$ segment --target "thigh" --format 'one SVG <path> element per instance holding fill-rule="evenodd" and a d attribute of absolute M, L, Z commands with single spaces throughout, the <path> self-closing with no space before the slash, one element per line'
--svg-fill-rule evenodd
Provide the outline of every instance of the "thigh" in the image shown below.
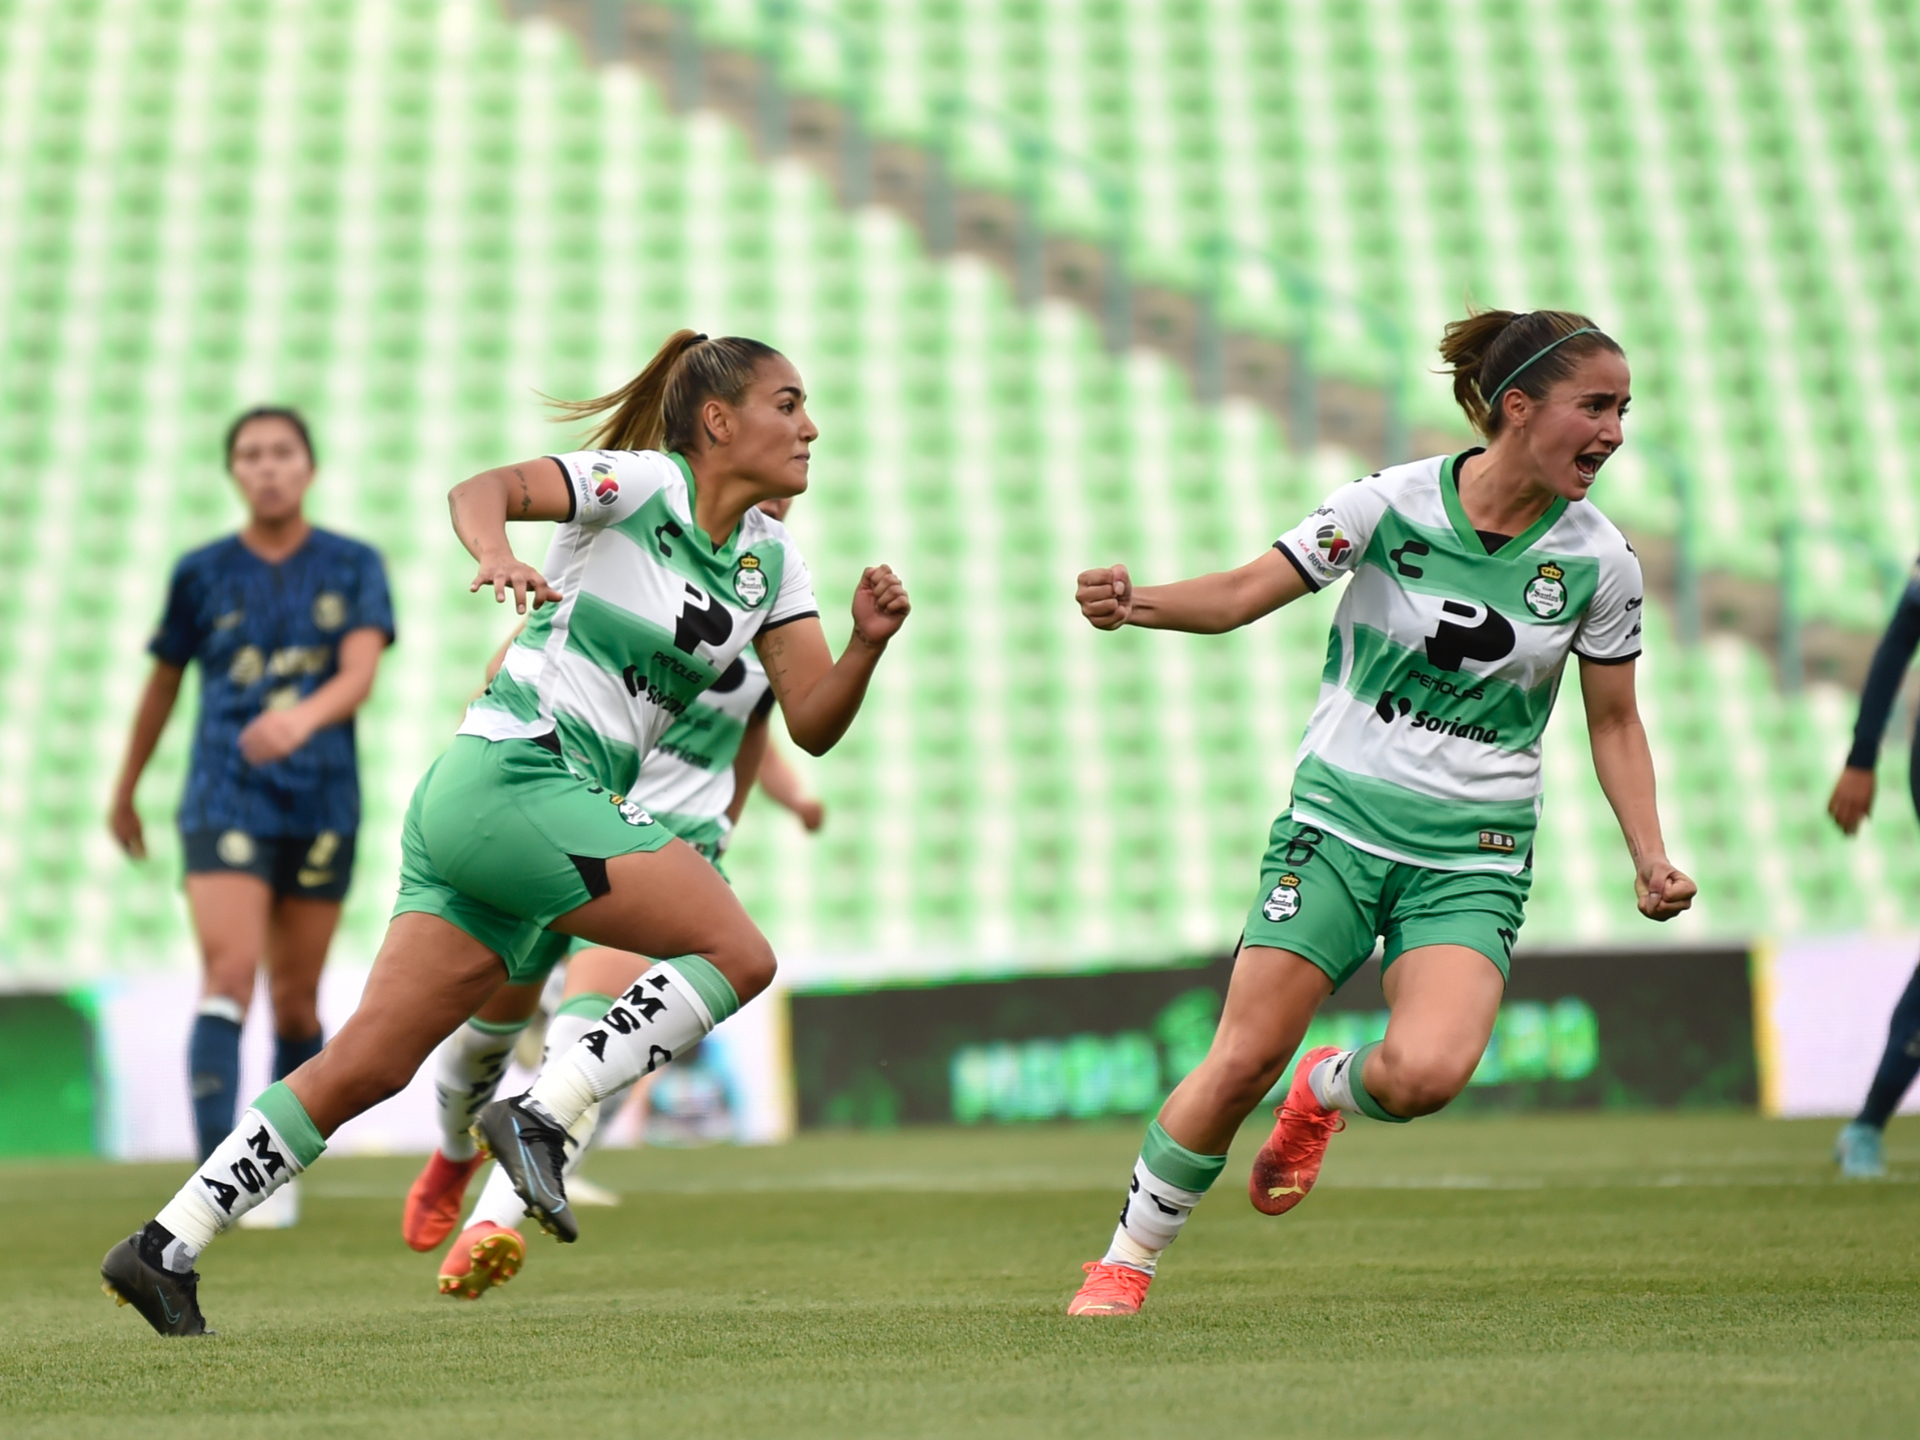
<path fill-rule="evenodd" d="M 403 913 L 392 921 L 356 1010 L 322 1053 L 299 1068 L 287 1081 L 323 1135 L 402 1087 L 432 1050 L 491 997 L 506 978 L 504 963 L 493 950 L 449 921 L 426 913 Z"/>
<path fill-rule="evenodd" d="M 661 850 L 620 855 L 606 860 L 607 892 L 555 919 L 550 928 L 606 948 L 643 956 L 713 955 L 714 951 L 743 943 L 747 937 L 762 945 L 764 941 L 725 880 L 690 845 L 676 839 Z"/>
<path fill-rule="evenodd" d="M 241 871 L 188 873 L 185 888 L 194 925 L 210 981 L 245 1004 L 251 998 L 254 972 L 265 955 L 273 896 L 266 880 Z"/>
<path fill-rule="evenodd" d="M 310 1003 L 317 989 L 330 944 L 338 924 L 342 907 L 338 901 L 291 898 L 283 895 L 275 900 L 269 922 L 266 951 L 271 986 L 277 1010 L 290 998 L 300 996 Z"/>
<path fill-rule="evenodd" d="M 1380 882 L 1386 863 L 1317 828 L 1283 815 L 1275 822 L 1262 864 L 1259 892 L 1244 924 L 1243 944 L 1249 948 L 1289 952 L 1320 969 L 1336 990 L 1371 956 L 1375 946 Z"/>
<path fill-rule="evenodd" d="M 1213 1048 L 1251 1049 L 1276 1053 L 1279 1066 L 1292 1054 L 1321 1003 L 1333 993 L 1334 985 L 1324 968 L 1304 955 L 1270 947 L 1246 945 L 1237 954 Z"/>
<path fill-rule="evenodd" d="M 1472 947 L 1442 943 L 1405 951 L 1383 976 L 1383 989 L 1391 1012 L 1383 1048 L 1393 1053 L 1477 1063 L 1491 1035 L 1505 990 L 1505 976 L 1491 959 Z"/>

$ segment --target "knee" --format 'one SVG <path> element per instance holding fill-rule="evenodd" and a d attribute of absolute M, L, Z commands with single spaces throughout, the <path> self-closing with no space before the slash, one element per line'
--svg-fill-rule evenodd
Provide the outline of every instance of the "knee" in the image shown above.
<path fill-rule="evenodd" d="M 317 1009 L 317 997 L 307 988 L 276 985 L 270 990 L 277 1034 L 290 1039 L 302 1039 L 313 1035 L 321 1029 Z"/>
<path fill-rule="evenodd" d="M 1413 1050 L 1392 1051 L 1383 1046 L 1381 1055 L 1386 1079 L 1374 1097 L 1395 1116 L 1412 1117 L 1427 1115 L 1444 1108 L 1466 1086 L 1478 1059 L 1466 1060 L 1457 1056 Z"/>
<path fill-rule="evenodd" d="M 777 970 L 777 960 L 770 944 L 756 929 L 729 948 L 717 964 L 734 989 L 739 1002 L 743 1005 L 770 987 Z"/>

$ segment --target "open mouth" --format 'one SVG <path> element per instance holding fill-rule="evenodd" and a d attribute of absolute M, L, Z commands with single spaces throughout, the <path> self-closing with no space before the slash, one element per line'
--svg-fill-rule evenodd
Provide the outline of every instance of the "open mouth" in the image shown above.
<path fill-rule="evenodd" d="M 1575 467 L 1584 483 L 1592 484 L 1599 470 L 1608 457 L 1605 453 L 1593 452 L 1575 456 Z"/>

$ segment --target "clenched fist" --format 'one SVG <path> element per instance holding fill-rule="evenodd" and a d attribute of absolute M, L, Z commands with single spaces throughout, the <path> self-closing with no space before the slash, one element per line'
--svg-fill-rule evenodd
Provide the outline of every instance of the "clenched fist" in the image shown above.
<path fill-rule="evenodd" d="M 1132 612 L 1134 593 L 1128 572 L 1124 564 L 1089 570 L 1079 573 L 1077 584 L 1076 599 L 1084 616 L 1096 629 L 1115 630 L 1126 624 Z"/>

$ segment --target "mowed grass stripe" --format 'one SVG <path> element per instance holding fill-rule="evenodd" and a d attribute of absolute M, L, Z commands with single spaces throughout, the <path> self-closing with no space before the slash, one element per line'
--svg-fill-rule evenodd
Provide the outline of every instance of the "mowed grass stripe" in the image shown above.
<path fill-rule="evenodd" d="M 178 1184 L 182 1166 L 0 1166 L 0 1196 L 16 1243 L 0 1301 L 0 1431 L 8 1435 L 1164 1435 L 1201 1433 L 1386 1435 L 1909 1434 L 1920 1390 L 1920 1187 L 1832 1182 L 1826 1150 L 1835 1126 L 1724 1116 L 1575 1117 L 1359 1127 L 1336 1139 L 1324 1192 L 1278 1221 L 1256 1215 L 1240 1195 L 1252 1134 L 1166 1264 L 1144 1314 L 1133 1321 L 1068 1323 L 1061 1312 L 1085 1261 L 1104 1247 L 1137 1135 L 1131 1126 L 815 1136 L 781 1149 L 609 1153 L 590 1161 L 597 1178 L 629 1193 L 619 1209 L 583 1211 L 583 1241 L 567 1248 L 535 1235 L 524 1275 L 476 1305 L 434 1294 L 435 1256 L 415 1256 L 398 1241 L 398 1197 L 418 1162 L 392 1158 L 323 1161 L 298 1231 L 229 1235 L 206 1258 L 205 1306 L 220 1339 L 164 1343 L 97 1294 L 98 1257 Z M 1396 1188 L 1381 1177 L 1450 1171 L 1524 1189 Z M 1897 1168 L 1920 1169 L 1897 1121 L 1888 1153 Z M 327 1195 L 326 1185 L 380 1192 L 373 1200 Z M 1720 1183 L 1653 1184 L 1672 1173 Z"/>

